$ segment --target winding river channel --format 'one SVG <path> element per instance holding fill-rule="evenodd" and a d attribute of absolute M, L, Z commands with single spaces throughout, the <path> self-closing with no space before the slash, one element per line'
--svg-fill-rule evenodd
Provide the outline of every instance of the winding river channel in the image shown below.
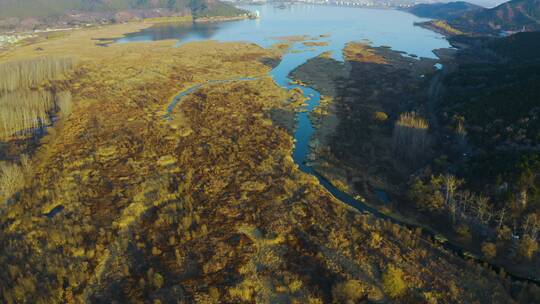
<path fill-rule="evenodd" d="M 116 43 L 126 43 L 136 41 L 147 41 L 177 38 L 179 44 L 200 40 L 213 39 L 221 41 L 247 41 L 256 43 L 264 47 L 268 47 L 277 42 L 281 36 L 304 35 L 318 41 L 326 41 L 328 45 L 316 47 L 307 47 L 300 42 L 293 43 L 290 50 L 283 57 L 281 61 L 269 74 L 278 85 L 287 90 L 298 88 L 302 91 L 306 100 L 306 108 L 296 114 L 297 125 L 294 133 L 295 145 L 292 158 L 302 171 L 317 178 L 321 185 L 337 199 L 363 212 L 369 213 L 379 218 L 411 228 L 418 226 L 384 214 L 338 189 L 313 169 L 307 162 L 310 151 L 310 140 L 315 130 L 309 118 L 309 113 L 319 105 L 321 94 L 313 88 L 293 83 L 289 76 L 292 71 L 310 59 L 324 52 L 331 52 L 334 59 L 342 61 L 342 50 L 347 41 L 364 40 L 371 42 L 374 46 L 387 45 L 395 49 L 420 56 L 434 58 L 433 49 L 450 46 L 440 35 L 413 26 L 414 22 L 423 20 L 406 13 L 388 10 L 377 10 L 299 5 L 282 11 L 266 4 L 266 6 L 244 7 L 261 13 L 261 20 L 248 20 L 215 24 L 199 24 L 159 26 L 125 36 Z M 179 103 L 185 97 L 203 87 L 214 84 L 238 81 L 251 81 L 259 78 L 234 78 L 210 81 L 193 86 L 179 93 L 167 108 L 168 117 Z M 459 256 L 473 258 L 485 263 L 451 242 L 440 243 L 446 250 Z M 423 239 L 436 238 L 436 233 L 422 226 Z M 538 283 L 535 279 L 509 275 L 516 280 Z M 491 265 L 497 271 L 498 267 Z"/>

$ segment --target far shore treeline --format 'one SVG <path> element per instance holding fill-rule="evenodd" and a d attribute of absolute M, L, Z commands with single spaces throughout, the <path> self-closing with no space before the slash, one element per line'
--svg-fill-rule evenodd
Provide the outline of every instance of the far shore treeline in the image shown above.
<path fill-rule="evenodd" d="M 230 5 L 219 1 L 209 0 L 112 0 L 107 1 L 101 0 L 48 0 L 44 1 L 28 0 L 18 0 L 16 1 L 0 1 L 0 19 L 14 17 L 22 18 L 33 17 L 55 17 L 66 15 L 71 11 L 96 13 L 135 10 L 145 10 L 156 9 L 167 10 L 167 13 L 174 13 L 183 15 L 204 16 L 235 16 L 245 12 Z"/>

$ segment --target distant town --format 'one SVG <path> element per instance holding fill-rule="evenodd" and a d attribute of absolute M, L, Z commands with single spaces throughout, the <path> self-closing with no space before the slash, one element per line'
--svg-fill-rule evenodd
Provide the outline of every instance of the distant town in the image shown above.
<path fill-rule="evenodd" d="M 230 2 L 236 3 L 249 4 L 263 4 L 272 3 L 279 7 L 285 7 L 288 5 L 296 3 L 304 3 L 320 5 L 342 6 L 361 7 L 384 8 L 406 8 L 411 7 L 418 4 L 425 3 L 435 3 L 441 1 L 433 1 L 429 0 L 425 1 L 411 0 L 383 0 L 379 1 L 367 0 L 345 0 L 347 1 L 339 0 L 306 0 L 284 1 L 262 0 L 231 0 Z"/>
<path fill-rule="evenodd" d="M 33 37 L 32 35 L 20 34 L 13 34 L 11 35 L 0 35 L 0 49 L 1 49 L 8 46 L 8 45 L 15 44 L 25 39 Z"/>

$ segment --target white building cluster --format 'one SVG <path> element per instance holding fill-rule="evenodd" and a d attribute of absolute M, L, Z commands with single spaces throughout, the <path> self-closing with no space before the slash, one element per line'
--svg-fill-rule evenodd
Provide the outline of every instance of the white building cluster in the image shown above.
<path fill-rule="evenodd" d="M 9 46 L 9 45 L 17 43 L 25 39 L 32 37 L 32 35 L 18 34 L 14 34 L 12 35 L 0 35 L 0 48 L 3 48 Z"/>

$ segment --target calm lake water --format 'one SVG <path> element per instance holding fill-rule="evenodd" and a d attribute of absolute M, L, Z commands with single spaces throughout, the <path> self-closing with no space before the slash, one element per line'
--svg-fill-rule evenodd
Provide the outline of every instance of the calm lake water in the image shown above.
<path fill-rule="evenodd" d="M 307 35 L 313 37 L 321 35 L 331 35 L 321 40 L 330 42 L 329 46 L 318 49 L 322 51 L 334 51 L 335 58 L 341 58 L 341 51 L 345 43 L 366 39 L 370 41 L 376 46 L 387 45 L 395 49 L 420 56 L 434 58 L 432 50 L 450 46 L 443 36 L 425 29 L 414 26 L 414 22 L 426 20 L 401 11 L 393 10 L 370 9 L 305 5 L 289 5 L 284 9 L 276 8 L 272 5 L 252 6 L 241 6 L 253 12 L 259 11 L 261 19 L 213 23 L 173 25 L 163 25 L 147 29 L 118 40 L 119 43 L 171 39 L 176 39 L 181 43 L 209 39 L 221 41 L 244 41 L 256 43 L 262 46 L 267 47 L 277 42 L 275 38 L 294 35 Z"/>

